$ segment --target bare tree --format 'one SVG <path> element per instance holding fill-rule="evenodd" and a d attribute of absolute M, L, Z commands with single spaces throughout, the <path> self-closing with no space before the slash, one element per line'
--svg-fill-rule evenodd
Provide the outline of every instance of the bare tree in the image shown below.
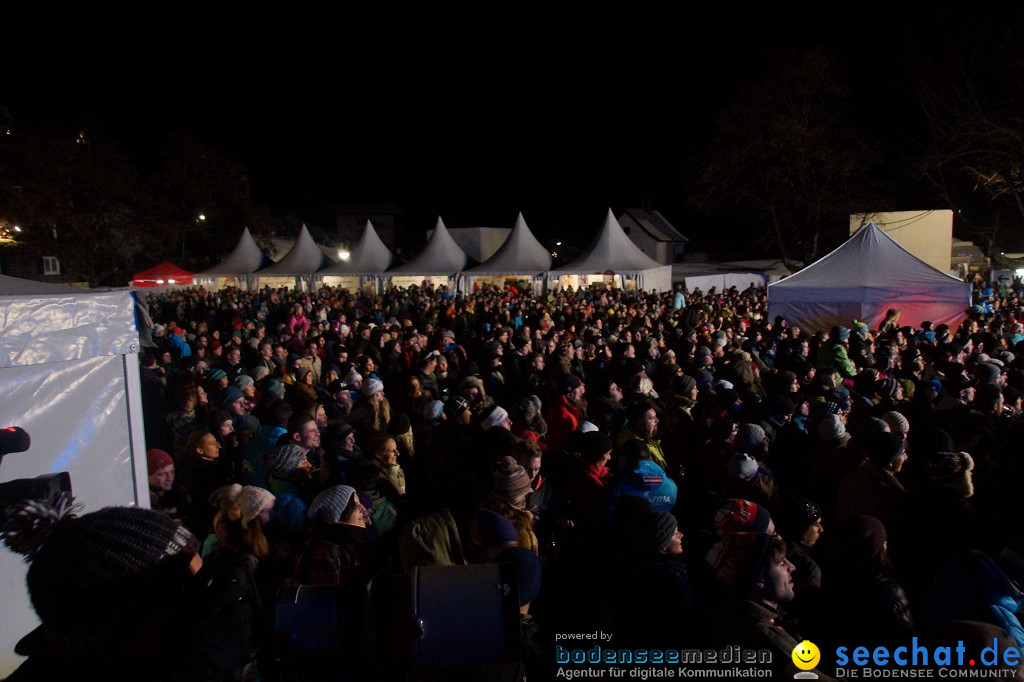
<path fill-rule="evenodd" d="M 918 98 L 925 123 L 918 166 L 919 174 L 958 215 L 958 223 L 964 234 L 974 239 L 990 257 L 996 259 L 1008 240 L 1024 246 L 1024 147 L 1024 49 L 1017 34 L 1020 24 L 981 16 L 976 22 L 962 27 L 963 40 L 931 57 L 918 52 L 916 63 L 918 70 Z"/>
<path fill-rule="evenodd" d="M 771 247 L 790 268 L 794 260 L 812 261 L 818 256 L 824 241 L 843 236 L 848 224 L 848 215 L 862 205 L 871 178 L 870 168 L 876 159 L 874 143 L 852 124 L 849 114 L 852 105 L 839 60 L 821 49 L 769 55 L 758 78 L 744 85 L 731 105 L 717 117 L 715 132 L 699 179 L 691 186 L 691 204 L 708 215 L 724 216 L 756 226 L 761 245 Z"/>

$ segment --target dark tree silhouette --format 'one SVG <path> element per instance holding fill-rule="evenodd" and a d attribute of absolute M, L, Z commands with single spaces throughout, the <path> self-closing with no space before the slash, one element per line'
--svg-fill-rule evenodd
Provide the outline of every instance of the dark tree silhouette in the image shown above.
<path fill-rule="evenodd" d="M 767 56 L 760 76 L 742 86 L 734 101 L 718 116 L 713 137 L 699 176 L 691 185 L 690 203 L 699 211 L 748 226 L 749 236 L 763 246 L 772 248 L 789 266 L 794 259 L 810 262 L 819 256 L 824 244 L 838 242 L 847 234 L 849 214 L 863 209 L 871 192 L 871 166 L 876 162 L 875 143 L 852 123 L 851 101 L 840 62 L 826 51 L 813 49 L 797 52 L 778 52 Z"/>

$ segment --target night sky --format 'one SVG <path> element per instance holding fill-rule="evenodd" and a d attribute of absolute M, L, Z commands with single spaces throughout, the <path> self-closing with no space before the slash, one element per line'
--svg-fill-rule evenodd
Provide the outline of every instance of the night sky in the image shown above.
<path fill-rule="evenodd" d="M 17 122 L 99 121 L 135 140 L 159 131 L 180 127 L 239 156 L 249 169 L 256 199 L 267 204 L 275 215 L 291 214 L 316 223 L 328 205 L 389 202 L 400 206 L 407 230 L 427 230 L 440 214 L 449 227 L 480 225 L 511 227 L 519 210 L 538 236 L 596 233 L 608 206 L 617 211 L 649 202 L 698 243 L 712 238 L 707 223 L 693 218 L 685 205 L 685 161 L 705 148 L 716 114 L 729 103 L 743 81 L 756 75 L 766 50 L 824 45 L 850 62 L 855 94 L 864 100 L 864 121 L 898 144 L 901 128 L 914 122 L 901 98 L 903 65 L 910 50 L 942 50 L 956 35 L 961 16 L 948 10 L 873 9 L 819 4 L 812 9 L 763 4 L 682 11 L 602 10 L 425 9 L 397 12 L 391 8 L 263 12 L 247 8 L 236 13 L 132 8 L 105 17 L 84 9 L 43 13 L 7 24 L 1 102 Z"/>

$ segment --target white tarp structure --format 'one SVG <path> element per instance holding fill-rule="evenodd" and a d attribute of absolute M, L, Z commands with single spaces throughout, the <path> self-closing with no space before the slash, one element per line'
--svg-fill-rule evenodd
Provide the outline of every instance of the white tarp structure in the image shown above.
<path fill-rule="evenodd" d="M 686 264 L 673 266 L 673 279 L 677 282 L 682 281 L 687 291 L 692 292 L 696 290 L 706 293 L 713 288 L 720 293 L 733 287 L 741 291 L 746 289 L 752 284 L 758 288 L 764 288 L 769 283 L 769 277 L 763 273 L 748 271 L 735 271 L 717 264 L 701 263 L 699 264 Z"/>
<path fill-rule="evenodd" d="M 0 465 L 0 482 L 65 471 L 70 473 L 74 496 L 87 513 L 111 505 L 149 505 L 138 354 L 140 344 L 135 321 L 135 301 L 130 290 L 94 291 L 0 277 L 0 378 L 4 399 L 0 403 L 0 427 L 19 426 L 29 433 L 32 447 L 26 452 L 6 455 Z M 27 596 L 25 581 L 27 567 L 22 556 L 0 547 L 0 665 L 0 676 L 7 676 L 21 661 L 13 652 L 16 642 L 39 624 Z"/>
<path fill-rule="evenodd" d="M 673 264 L 673 283 L 683 283 L 688 291 L 699 290 L 706 293 L 713 287 L 718 291 L 726 290 L 734 287 L 741 292 L 753 284 L 757 288 L 764 288 L 770 283 L 792 274 L 780 259 L 762 259 L 758 260 L 719 262 L 686 262 Z"/>
<path fill-rule="evenodd" d="M 317 276 L 323 278 L 325 284 L 335 285 L 342 284 L 343 280 L 356 281 L 357 285 L 371 279 L 376 284 L 392 262 L 393 255 L 380 238 L 368 219 L 359 240 L 349 253 L 349 258 L 338 262 L 318 272 Z"/>
<path fill-rule="evenodd" d="M 218 287 L 244 284 L 250 287 L 255 281 L 254 273 L 272 264 L 272 260 L 264 254 L 253 238 L 247 226 L 234 249 L 217 265 L 193 275 L 195 284 L 213 284 Z"/>
<path fill-rule="evenodd" d="M 440 278 L 446 281 L 432 282 L 436 284 L 448 284 L 448 280 L 456 277 L 466 266 L 468 257 L 449 234 L 441 218 L 439 217 L 430 239 L 421 251 L 410 261 L 386 272 L 385 275 L 392 277 L 392 282 L 402 287 L 406 281 L 411 284 L 425 279 L 432 280 Z"/>
<path fill-rule="evenodd" d="M 321 250 L 311 236 L 305 224 L 303 224 L 294 245 L 278 262 L 255 273 L 260 287 L 265 285 L 276 286 L 290 285 L 292 279 L 296 289 L 302 289 L 304 284 L 307 291 L 312 290 L 315 273 L 333 262 Z"/>
<path fill-rule="evenodd" d="M 511 232 L 510 228 L 484 227 L 469 227 L 465 228 L 448 228 L 448 232 L 455 242 L 467 255 L 472 262 L 481 263 L 492 257 L 507 239 Z"/>
<path fill-rule="evenodd" d="M 869 222 L 837 249 L 799 272 L 768 286 L 769 315 L 782 316 L 790 323 L 812 331 L 825 330 L 836 324 L 850 326 L 853 319 L 861 320 L 876 328 L 891 307 L 901 310 L 900 324 L 916 327 L 926 320 L 937 324 L 944 323 L 954 327 L 962 321 L 971 302 L 971 286 L 926 264 L 898 244 L 873 223 Z"/>
<path fill-rule="evenodd" d="M 659 263 L 647 255 L 629 239 L 609 208 L 602 230 L 598 236 L 576 260 L 549 272 L 549 286 L 556 288 L 561 285 L 563 276 L 574 276 L 598 274 L 615 275 L 635 280 L 636 290 L 661 292 L 671 290 L 672 286 L 672 266 Z"/>

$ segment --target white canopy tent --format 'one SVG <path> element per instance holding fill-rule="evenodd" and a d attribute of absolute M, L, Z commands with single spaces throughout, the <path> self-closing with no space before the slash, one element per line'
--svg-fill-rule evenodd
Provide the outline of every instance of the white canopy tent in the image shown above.
<path fill-rule="evenodd" d="M 0 375 L 5 399 L 0 404 L 0 427 L 18 426 L 30 433 L 30 450 L 5 456 L 0 465 L 0 480 L 34 478 L 48 473 L 69 472 L 75 498 L 89 512 L 111 505 L 149 505 L 138 354 L 140 345 L 135 320 L 135 300 L 129 290 L 97 291 L 33 282 L 0 275 Z M 13 652 L 16 641 L 38 625 L 25 588 L 26 565 L 22 556 L 0 547 L 0 655 L 0 677 L 9 674 L 21 661 Z"/>
<path fill-rule="evenodd" d="M 501 247 L 486 261 L 465 271 L 470 280 L 470 286 L 475 282 L 512 276 L 529 277 L 535 288 L 551 267 L 551 255 L 532 233 L 526 223 L 522 213 L 519 213 L 513 229 Z"/>
<path fill-rule="evenodd" d="M 246 227 L 234 249 L 217 265 L 193 275 L 193 281 L 197 284 L 211 284 L 219 288 L 226 286 L 242 286 L 251 287 L 255 280 L 254 273 L 273 264 L 272 260 L 261 250 Z"/>
<path fill-rule="evenodd" d="M 466 253 L 458 246 L 445 227 L 443 221 L 439 216 L 431 238 L 421 251 L 409 262 L 389 270 L 384 274 L 392 278 L 392 283 L 400 286 L 420 283 L 425 280 L 435 284 L 450 284 L 465 267 L 468 260 Z"/>
<path fill-rule="evenodd" d="M 256 274 L 260 287 L 265 285 L 276 286 L 293 286 L 298 289 L 312 290 L 316 272 L 333 263 L 321 250 L 311 236 L 304 223 L 292 248 L 276 263 L 260 270 Z"/>
<path fill-rule="evenodd" d="M 608 276 L 619 276 L 633 280 L 637 290 L 662 292 L 672 289 L 672 266 L 659 263 L 647 255 L 629 239 L 616 219 L 613 212 L 609 209 L 601 232 L 578 258 L 566 265 L 549 272 L 549 286 L 556 287 L 572 284 L 572 278 L 577 278 L 578 285 L 585 286 L 602 280 Z"/>
<path fill-rule="evenodd" d="M 348 259 L 331 265 L 317 273 L 317 277 L 322 277 L 325 284 L 336 286 L 345 286 L 354 281 L 356 286 L 373 281 L 375 292 L 380 279 L 392 262 L 393 255 L 380 238 L 368 219 L 359 240 L 355 246 L 350 250 Z"/>
<path fill-rule="evenodd" d="M 848 327 L 855 318 L 876 329 L 891 307 L 901 310 L 900 324 L 915 327 L 925 320 L 938 324 L 944 323 L 954 327 L 964 318 L 971 303 L 971 286 L 930 266 L 903 248 L 873 223 L 869 222 L 838 248 L 796 274 L 768 285 L 769 315 L 784 317 L 788 322 L 813 331 L 824 330 L 839 323 Z"/>

